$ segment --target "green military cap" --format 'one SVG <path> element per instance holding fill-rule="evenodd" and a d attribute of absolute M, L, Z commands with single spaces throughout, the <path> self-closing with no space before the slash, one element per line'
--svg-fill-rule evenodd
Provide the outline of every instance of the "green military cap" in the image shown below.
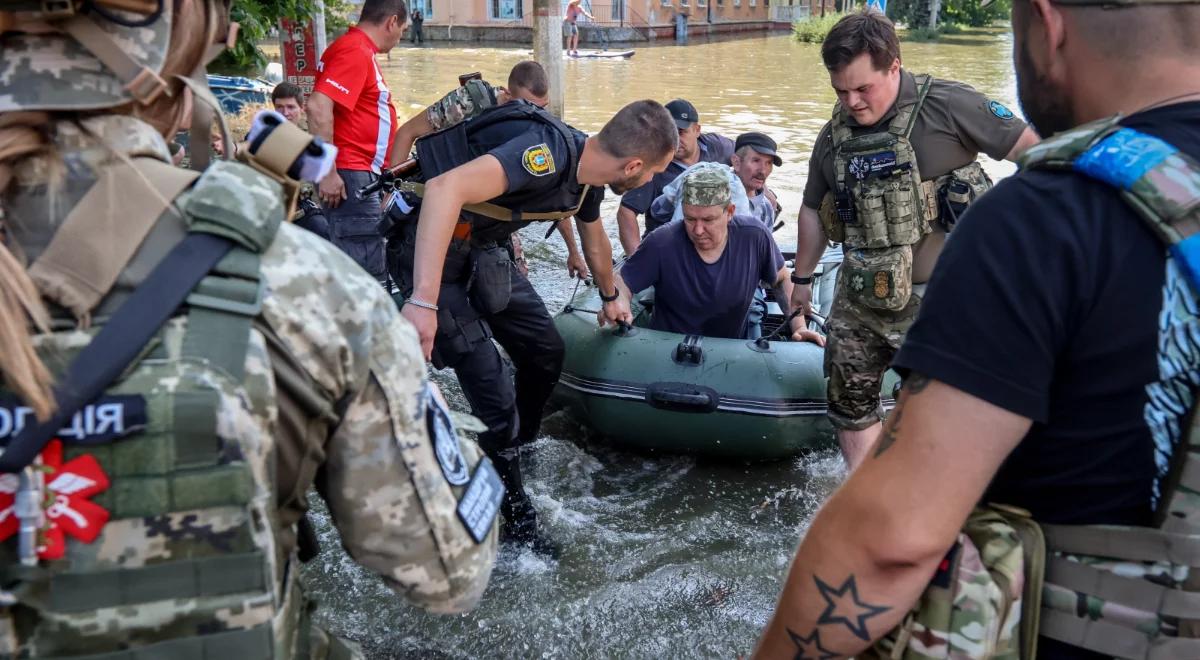
<path fill-rule="evenodd" d="M 60 2 L 31 2 L 27 0 L 0 0 L 0 20 L 5 26 L 5 35 L 0 44 L 0 112 L 19 110 L 85 110 L 109 108 L 135 101 L 148 103 L 167 88 L 160 76 L 169 49 L 173 3 L 168 0 L 113 3 L 126 7 L 144 4 L 148 13 L 121 10 L 102 0 L 96 0 L 86 11 L 82 2 L 67 0 Z"/>
<path fill-rule="evenodd" d="M 700 168 L 687 174 L 682 185 L 681 195 L 683 204 L 699 206 L 724 206 L 730 204 L 732 199 L 732 194 L 730 178 L 727 173 L 717 169 Z"/>

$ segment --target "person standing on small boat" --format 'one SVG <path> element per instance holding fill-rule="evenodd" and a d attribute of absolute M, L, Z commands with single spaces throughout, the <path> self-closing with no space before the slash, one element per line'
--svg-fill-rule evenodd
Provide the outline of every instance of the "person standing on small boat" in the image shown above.
<path fill-rule="evenodd" d="M 702 133 L 698 112 L 694 105 L 685 99 L 676 99 L 665 104 L 678 129 L 679 145 L 672 161 L 666 170 L 644 185 L 625 194 L 622 198 L 617 217 L 619 238 L 626 255 L 630 256 L 636 252 L 643 236 L 664 223 L 651 218 L 648 214 L 652 204 L 663 192 L 664 188 L 673 181 L 687 168 L 699 162 L 716 162 L 728 165 L 735 149 L 734 141 L 725 136 L 714 133 Z M 645 232 L 639 232 L 638 217 L 646 213 Z"/>
<path fill-rule="evenodd" d="M 579 31 L 577 22 L 580 15 L 586 16 L 590 20 L 594 20 L 594 16 L 589 13 L 582 5 L 582 0 L 570 0 L 566 10 L 565 22 L 568 32 L 568 55 L 579 56 L 578 49 Z"/>
<path fill-rule="evenodd" d="M 728 166 L 700 165 L 685 175 L 680 193 L 684 220 L 670 223 L 646 237 L 638 251 L 625 262 L 617 276 L 618 292 L 624 302 L 630 302 L 634 293 L 655 286 L 656 301 L 650 324 L 651 329 L 711 337 L 738 338 L 746 336 L 747 311 L 760 281 L 772 283 L 777 300 L 790 301 L 790 273 L 769 229 L 752 216 L 734 215 L 732 180 Z M 824 344 L 823 337 L 806 328 L 806 319 L 800 315 L 792 316 L 788 309 L 792 339 Z"/>
<path fill-rule="evenodd" d="M 425 356 L 438 368 L 453 367 L 474 414 L 488 426 L 478 440 L 499 471 L 506 489 L 503 507 L 505 537 L 550 557 L 558 554 L 558 546 L 539 529 L 537 513 L 524 489 L 520 463 L 520 446 L 537 438 L 544 406 L 561 375 L 565 346 L 536 290 L 515 270 L 503 245 L 511 233 L 533 222 L 578 218 L 585 255 L 603 299 L 602 318 L 611 323 L 632 321 L 628 304 L 617 296 L 612 270 L 612 248 L 599 216 L 605 185 L 618 193 L 634 188 L 665 169 L 678 143 L 669 113 L 656 101 L 637 101 L 622 108 L 595 136 L 588 137 L 535 105 L 519 100 L 487 109 L 478 117 L 417 141 L 417 155 L 424 182 L 418 210 L 399 220 L 389 240 L 389 269 L 406 297 L 401 313 L 418 328 Z M 491 339 L 505 348 L 516 370 L 512 377 Z"/>
<path fill-rule="evenodd" d="M 890 19 L 871 9 L 841 18 L 822 44 L 822 56 L 838 99 L 831 121 L 818 133 L 799 217 L 792 306 L 808 309 L 812 298 L 811 277 L 829 241 L 843 243 L 845 258 L 840 268 L 837 291 L 828 323 L 828 347 L 825 355 L 830 419 L 836 429 L 845 461 L 853 469 L 879 434 L 883 413 L 879 393 L 883 375 L 915 316 L 925 287 L 950 228 L 966 206 L 992 185 L 976 159 L 981 151 L 996 159 L 1014 159 L 1039 139 L 1010 109 L 961 83 L 911 73 L 901 67 L 899 40 Z"/>

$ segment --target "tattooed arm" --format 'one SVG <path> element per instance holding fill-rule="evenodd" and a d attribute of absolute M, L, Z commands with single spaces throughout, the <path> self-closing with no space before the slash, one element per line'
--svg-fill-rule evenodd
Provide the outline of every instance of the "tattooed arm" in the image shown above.
<path fill-rule="evenodd" d="M 828 659 L 846 657 L 861 652 L 899 623 L 922 593 L 936 567 L 956 538 L 957 532 L 1006 456 L 1021 441 L 1032 422 L 945 384 L 911 373 L 870 459 L 864 461 L 818 513 L 798 550 L 778 605 L 755 654 L 757 658 Z"/>

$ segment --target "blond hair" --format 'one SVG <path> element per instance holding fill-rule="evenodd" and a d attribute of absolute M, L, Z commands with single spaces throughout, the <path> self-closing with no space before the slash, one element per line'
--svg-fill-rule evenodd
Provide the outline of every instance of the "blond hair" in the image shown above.
<path fill-rule="evenodd" d="M 54 158 L 54 130 L 58 122 L 75 121 L 87 115 L 79 112 L 54 113 L 15 111 L 0 114 L 0 347 L 0 380 L 34 411 L 39 419 L 45 420 L 54 412 L 53 377 L 37 355 L 31 333 L 46 333 L 49 329 L 49 316 L 38 291 L 21 262 L 7 246 L 3 199 L 17 169 L 34 158 Z M 166 136 L 179 125 L 185 112 L 184 85 L 175 75 L 190 75 L 202 65 L 205 52 L 228 28 L 228 16 L 211 0 L 174 0 L 174 18 L 169 50 L 162 74 L 168 85 L 168 91 L 146 107 L 133 103 L 106 110 L 102 114 L 130 114 L 144 121 Z"/>

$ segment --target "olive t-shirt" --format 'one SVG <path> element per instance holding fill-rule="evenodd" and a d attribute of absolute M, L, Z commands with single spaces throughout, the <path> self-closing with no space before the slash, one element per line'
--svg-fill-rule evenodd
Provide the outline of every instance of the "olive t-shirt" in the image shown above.
<path fill-rule="evenodd" d="M 973 162 L 981 152 L 997 160 L 1004 159 L 1023 133 L 1026 124 L 1004 105 L 989 99 L 966 84 L 934 78 L 927 95 L 918 113 L 910 138 L 913 145 L 922 179 L 931 179 Z M 803 197 L 804 206 L 817 210 L 824 195 L 836 185 L 831 130 L 832 122 L 827 122 L 819 134 L 809 164 L 809 173 Z M 897 106 L 913 102 L 917 98 L 918 88 L 914 75 L 902 69 L 899 94 L 896 102 L 874 126 L 860 127 L 851 116 L 846 120 L 855 136 L 886 131 L 897 112 Z"/>

